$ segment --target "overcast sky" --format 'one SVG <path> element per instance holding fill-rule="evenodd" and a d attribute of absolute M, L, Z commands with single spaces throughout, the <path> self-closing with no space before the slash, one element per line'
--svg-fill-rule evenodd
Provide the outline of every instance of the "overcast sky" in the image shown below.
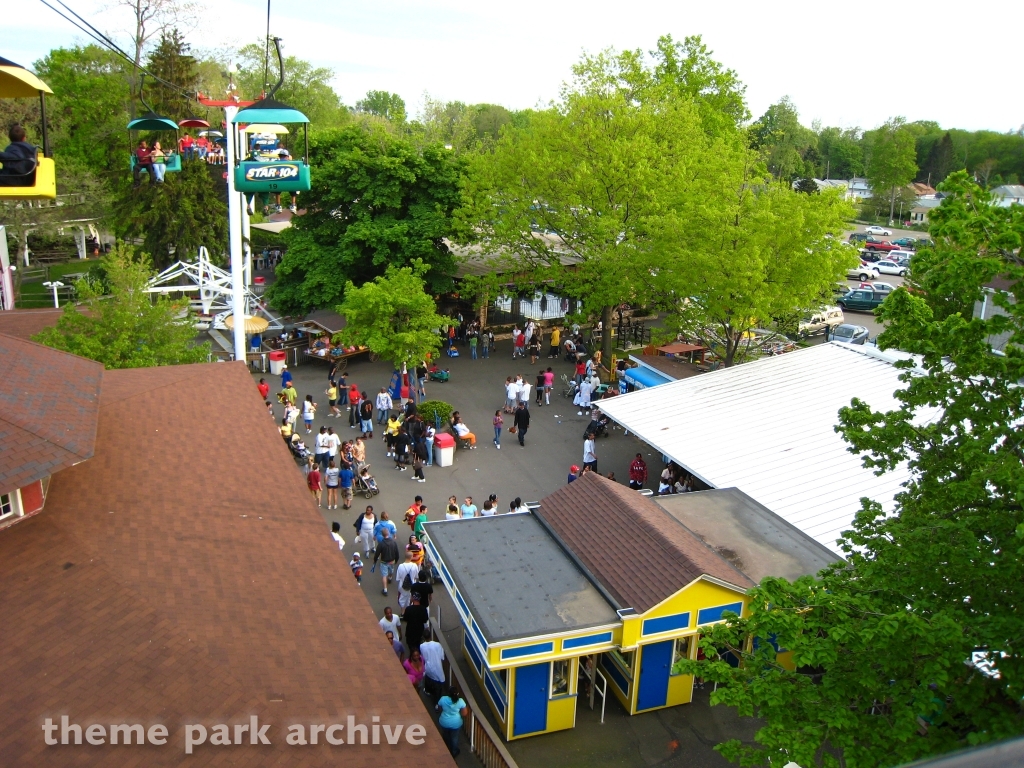
<path fill-rule="evenodd" d="M 335 71 L 334 88 L 349 105 L 371 88 L 398 92 L 415 115 L 425 92 L 438 99 L 497 103 L 516 110 L 552 100 L 582 51 L 597 51 L 606 47 L 652 49 L 659 35 L 701 35 L 718 60 L 736 71 L 747 87 L 748 104 L 755 117 L 784 95 L 792 97 L 806 126 L 817 118 L 827 125 L 873 128 L 892 116 L 936 120 L 944 127 L 1006 131 L 1021 128 L 1024 118 L 1018 50 L 1024 4 L 1016 0 L 981 0 L 968 4 L 940 0 L 924 3 L 901 0 L 865 0 L 844 4 L 802 0 L 713 2 L 570 0 L 519 0 L 516 4 L 465 0 L 303 0 L 272 0 L 272 32 L 283 38 L 286 52 Z M 37 0 L 21 0 L 18 13 L 6 13 L 0 28 L 0 55 L 27 66 L 55 47 L 73 45 L 85 36 Z M 264 35 L 266 6 L 261 0 L 208 0 L 201 24 L 187 36 L 195 47 L 217 49 L 249 42 Z M 125 44 L 132 13 L 116 6 L 116 0 L 65 0 L 68 6 Z"/>

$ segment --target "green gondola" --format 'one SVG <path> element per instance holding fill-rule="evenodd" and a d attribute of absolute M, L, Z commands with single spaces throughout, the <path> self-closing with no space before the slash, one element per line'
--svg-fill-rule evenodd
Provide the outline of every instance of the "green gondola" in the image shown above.
<path fill-rule="evenodd" d="M 148 111 L 140 117 L 130 121 L 127 126 L 128 131 L 162 132 L 174 130 L 175 136 L 174 142 L 168 151 L 164 151 L 164 159 L 165 173 L 181 172 L 181 155 L 177 153 L 178 123 L 172 119 L 155 113 L 144 99 L 143 94 L 145 76 L 143 73 L 140 85 L 140 102 Z M 138 160 L 134 148 L 130 156 L 130 166 L 134 175 Z M 146 165 L 139 170 L 148 174 L 151 170 Z"/>

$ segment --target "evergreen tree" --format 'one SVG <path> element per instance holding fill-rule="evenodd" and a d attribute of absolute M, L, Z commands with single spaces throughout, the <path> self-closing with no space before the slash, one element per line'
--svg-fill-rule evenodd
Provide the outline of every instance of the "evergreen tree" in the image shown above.
<path fill-rule="evenodd" d="M 176 121 L 186 118 L 195 106 L 184 93 L 193 93 L 198 90 L 199 76 L 198 62 L 190 53 L 190 48 L 177 28 L 168 31 L 162 32 L 158 44 L 151 54 L 147 63 L 147 69 L 154 75 L 167 82 L 180 86 L 181 91 L 172 89 L 157 81 L 148 80 L 145 95 L 147 101 L 158 114 L 170 117 Z"/>
<path fill-rule="evenodd" d="M 960 167 L 957 162 L 955 151 L 950 133 L 946 131 L 940 140 L 933 145 L 924 164 L 918 175 L 918 180 L 927 182 L 936 187 L 954 170 Z"/>

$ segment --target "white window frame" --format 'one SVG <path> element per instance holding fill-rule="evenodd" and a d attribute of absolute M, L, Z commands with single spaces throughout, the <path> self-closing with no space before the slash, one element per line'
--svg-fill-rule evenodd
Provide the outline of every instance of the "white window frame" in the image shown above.
<path fill-rule="evenodd" d="M 573 659 L 571 658 L 552 660 L 549 666 L 549 700 L 564 698 L 575 694 L 574 676 L 572 675 L 573 667 Z M 555 675 L 555 665 L 563 662 L 567 665 L 566 676 L 567 687 L 565 692 L 555 693 L 554 687 Z"/>
<path fill-rule="evenodd" d="M 0 522 L 9 521 L 22 515 L 22 507 L 19 488 L 7 494 L 0 495 Z M 6 505 L 1 503 L 5 497 L 9 500 Z M 7 507 L 9 511 L 3 512 L 4 507 Z"/>

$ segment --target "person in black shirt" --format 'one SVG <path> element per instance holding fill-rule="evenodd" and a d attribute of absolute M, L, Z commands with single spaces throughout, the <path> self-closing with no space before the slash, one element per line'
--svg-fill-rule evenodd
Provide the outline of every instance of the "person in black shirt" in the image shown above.
<path fill-rule="evenodd" d="M 517 430 L 519 443 L 521 447 L 525 447 L 525 435 L 528 429 L 530 421 L 530 414 L 524 402 L 520 401 L 515 412 L 514 421 L 514 425 Z"/>
<path fill-rule="evenodd" d="M 381 561 L 381 574 L 383 582 L 382 594 L 387 595 L 389 578 L 393 578 L 396 570 L 399 553 L 398 546 L 394 539 L 390 537 L 390 532 L 386 527 L 382 527 L 382 539 L 377 545 L 374 557 L 374 565 Z"/>
<path fill-rule="evenodd" d="M 0 162 L 4 163 L 0 174 L 0 186 L 32 186 L 35 180 L 33 172 L 36 167 L 37 147 L 25 141 L 26 133 L 23 127 L 19 124 L 14 124 L 10 129 L 8 134 L 11 144 L 0 155 Z"/>
<path fill-rule="evenodd" d="M 536 384 L 535 388 L 536 394 L 536 399 L 535 401 L 537 406 L 543 406 L 543 400 L 545 381 L 545 373 L 543 369 L 540 369 L 536 377 Z"/>
<path fill-rule="evenodd" d="M 359 408 L 359 416 L 361 423 L 362 435 L 364 439 L 373 439 L 372 427 L 373 421 L 373 402 L 367 398 L 366 393 L 362 393 L 362 398 Z M 366 431 L 369 425 L 370 431 Z"/>
<path fill-rule="evenodd" d="M 408 452 L 410 445 L 410 438 L 404 425 L 394 439 L 394 456 L 397 470 L 406 471 L 406 466 L 404 466 L 408 461 Z"/>
<path fill-rule="evenodd" d="M 401 620 L 406 623 L 405 637 L 410 653 L 419 648 L 423 641 L 424 629 L 429 622 L 429 616 L 426 607 L 421 605 L 418 594 L 413 592 L 410 605 L 406 609 Z"/>
<path fill-rule="evenodd" d="M 418 575 L 417 581 L 413 586 L 411 591 L 414 596 L 418 596 L 420 605 L 429 608 L 432 597 L 433 587 L 429 582 L 429 572 L 425 569 L 421 569 Z"/>

